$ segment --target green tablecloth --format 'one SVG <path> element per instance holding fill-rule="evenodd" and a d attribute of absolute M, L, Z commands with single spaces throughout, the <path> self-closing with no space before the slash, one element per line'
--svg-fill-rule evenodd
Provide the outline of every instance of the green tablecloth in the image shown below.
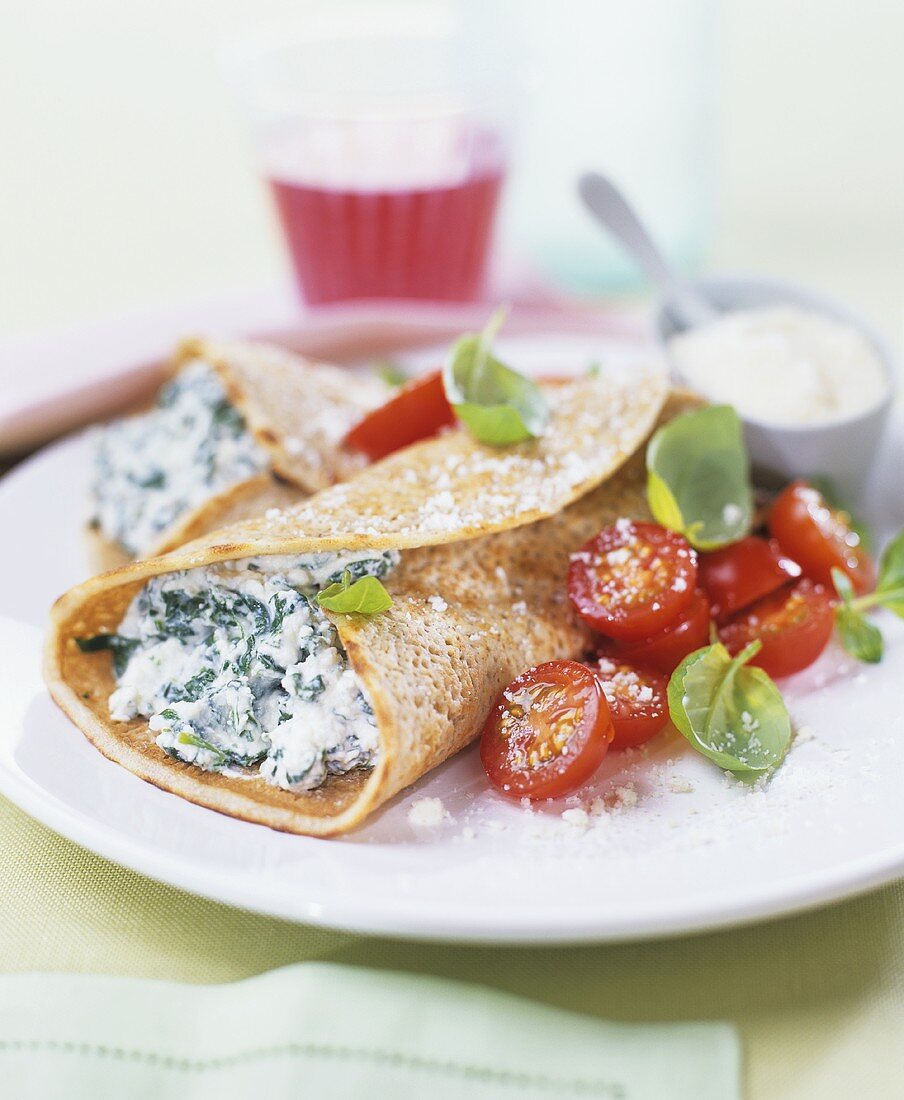
<path fill-rule="evenodd" d="M 740 1029 L 745 1048 L 748 1095 L 753 1100 L 904 1096 L 904 883 L 821 911 L 756 926 L 674 940 L 623 945 L 544 949 L 436 945 L 368 938 L 284 923 L 201 900 L 117 867 L 65 841 L 0 798 L 0 971 L 46 970 L 143 976 L 206 983 L 238 979 L 301 960 L 322 960 L 458 978 L 611 1020 L 640 1021 L 708 1019 L 733 1021 Z"/>

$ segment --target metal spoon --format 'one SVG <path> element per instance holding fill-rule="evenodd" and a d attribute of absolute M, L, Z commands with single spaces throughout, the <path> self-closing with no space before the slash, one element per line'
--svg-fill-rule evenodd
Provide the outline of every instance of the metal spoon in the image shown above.
<path fill-rule="evenodd" d="M 674 318 L 679 328 L 691 328 L 713 321 L 718 315 L 717 310 L 696 288 L 669 264 L 632 207 L 611 180 L 599 173 L 589 172 L 582 175 L 578 182 L 578 191 L 585 205 L 594 216 L 628 251 L 651 280 L 657 285 L 670 313 Z"/>

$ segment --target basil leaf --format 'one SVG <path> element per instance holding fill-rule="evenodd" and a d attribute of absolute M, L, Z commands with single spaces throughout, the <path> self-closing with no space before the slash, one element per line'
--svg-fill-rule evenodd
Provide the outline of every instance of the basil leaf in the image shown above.
<path fill-rule="evenodd" d="M 755 641 L 734 659 L 720 642 L 698 650 L 685 658 L 670 678 L 668 693 L 670 717 L 678 730 L 696 749 L 723 769 L 739 774 L 762 774 L 780 763 L 791 742 L 791 722 L 779 689 L 764 671 L 746 664 L 762 645 Z"/>
<path fill-rule="evenodd" d="M 749 532 L 753 514 L 753 502 L 749 474 L 749 462 L 738 417 L 733 408 L 724 405 L 704 408 L 675 418 L 657 431 L 649 443 L 646 456 L 648 473 L 647 496 L 652 514 L 659 523 L 684 535 L 698 549 L 711 549 L 737 541 Z"/>
<path fill-rule="evenodd" d="M 549 410 L 542 392 L 535 382 L 513 370 L 494 357 L 491 352 L 492 341 L 504 318 L 504 311 L 497 311 L 480 334 L 463 335 L 453 346 L 443 371 L 445 393 L 457 416 L 479 442 L 495 446 L 505 446 L 541 435 L 548 421 Z"/>
<path fill-rule="evenodd" d="M 883 637 L 879 628 L 864 615 L 845 603 L 836 608 L 835 621 L 841 643 L 846 651 L 860 661 L 876 664 L 882 660 L 884 649 Z"/>
<path fill-rule="evenodd" d="M 876 594 L 880 603 L 898 616 L 904 618 L 904 531 L 901 531 L 887 546 L 880 560 L 879 573 Z"/>
<path fill-rule="evenodd" d="M 385 383 L 389 386 L 397 388 L 403 385 L 411 379 L 396 363 L 391 360 L 386 359 L 377 361 L 374 365 L 373 369 L 375 374 Z"/>
<path fill-rule="evenodd" d="M 379 579 L 369 575 L 350 584 L 350 573 L 346 570 L 340 582 L 332 584 L 316 596 L 318 604 L 325 609 L 344 614 L 354 613 L 366 615 L 375 615 L 387 610 L 394 602 Z"/>
<path fill-rule="evenodd" d="M 863 614 L 859 607 L 882 601 L 876 592 L 864 599 L 855 599 L 854 588 L 849 576 L 837 567 L 832 567 L 831 574 L 835 588 L 842 602 L 835 610 L 835 623 L 841 644 L 846 651 L 857 659 L 869 663 L 877 663 L 881 661 L 884 653 L 884 640 L 880 629 Z"/>

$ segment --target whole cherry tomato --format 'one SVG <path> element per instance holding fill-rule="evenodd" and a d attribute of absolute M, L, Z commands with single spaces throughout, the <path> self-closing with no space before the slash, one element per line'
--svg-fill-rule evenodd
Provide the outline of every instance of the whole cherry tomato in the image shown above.
<path fill-rule="evenodd" d="M 837 567 L 848 575 L 857 594 L 861 595 L 871 590 L 875 583 L 875 567 L 858 534 L 851 528 L 847 514 L 831 507 L 820 492 L 802 481 L 796 481 L 787 487 L 776 499 L 771 508 L 768 522 L 770 531 L 785 552 L 800 565 L 805 575 L 818 582 L 832 587 L 831 569 Z"/>

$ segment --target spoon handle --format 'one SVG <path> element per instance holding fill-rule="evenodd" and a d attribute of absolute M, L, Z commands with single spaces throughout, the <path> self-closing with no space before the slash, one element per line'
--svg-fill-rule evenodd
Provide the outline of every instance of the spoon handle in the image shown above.
<path fill-rule="evenodd" d="M 672 312 L 676 312 L 687 328 L 712 321 L 717 315 L 715 309 L 666 260 L 632 207 L 618 189 L 607 177 L 595 172 L 589 172 L 582 175 L 578 183 L 579 193 L 586 207 L 611 234 L 622 243 L 651 280 L 656 284 Z"/>

